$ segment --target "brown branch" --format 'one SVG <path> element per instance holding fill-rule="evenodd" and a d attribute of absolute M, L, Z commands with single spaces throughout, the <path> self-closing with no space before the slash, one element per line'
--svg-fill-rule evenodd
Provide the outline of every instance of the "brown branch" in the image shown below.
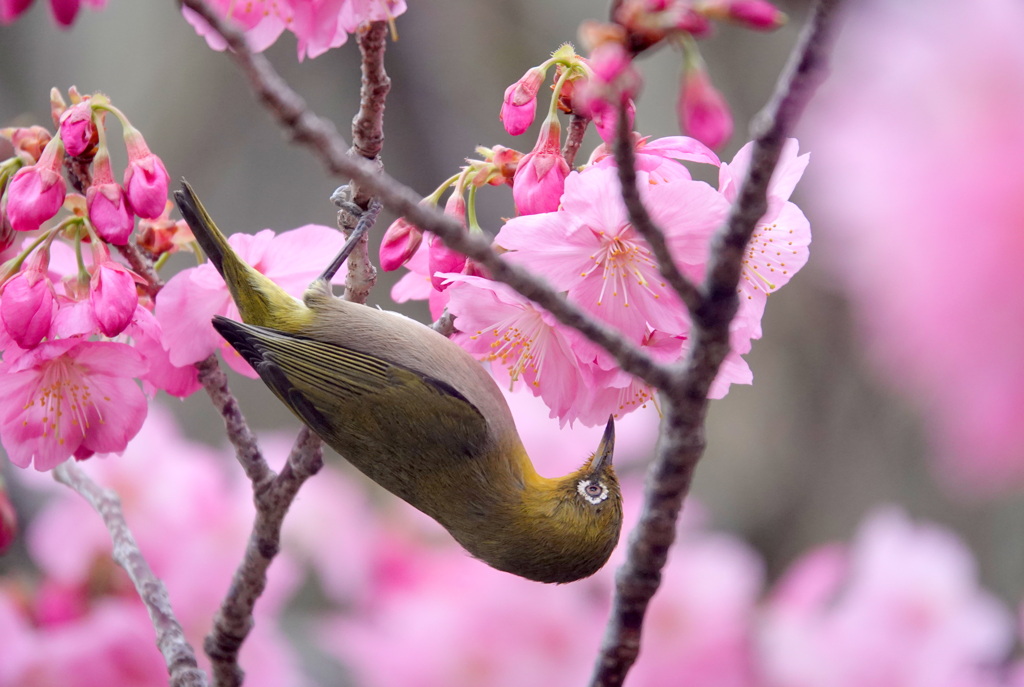
<path fill-rule="evenodd" d="M 656 226 L 643 203 L 637 186 L 636 159 L 630 119 L 627 115 L 627 106 L 624 100 L 619 106 L 614 147 L 614 155 L 621 187 L 621 193 L 630 222 L 639 234 L 647 241 L 657 262 L 659 270 L 673 290 L 678 294 L 691 313 L 697 311 L 702 305 L 704 300 L 697 286 L 680 271 L 668 248 L 663 231 Z"/>
<path fill-rule="evenodd" d="M 293 141 L 309 149 L 324 165 L 330 174 L 348 178 L 373 194 L 391 211 L 406 218 L 421 229 L 437 234 L 447 246 L 473 259 L 489 271 L 492 278 L 506 284 L 547 310 L 562 323 L 578 330 L 613 355 L 623 370 L 656 387 L 665 388 L 678 382 L 678 373 L 670 367 L 654 361 L 624 336 L 566 300 L 545 281 L 522 268 L 502 260 L 492 248 L 488 239 L 465 231 L 459 223 L 436 208 L 421 205 L 418 195 L 363 158 L 346 155 L 347 147 L 332 123 L 314 114 L 280 76 L 265 57 L 249 50 L 243 35 L 206 6 L 202 0 L 179 0 L 203 17 L 212 28 L 221 33 L 231 50 L 230 55 L 239 65 L 261 103 L 291 135 Z"/>
<path fill-rule="evenodd" d="M 214 683 L 219 687 L 238 687 L 243 684 L 244 672 L 238 664 L 238 653 L 254 625 L 253 612 L 256 602 L 264 591 L 267 583 L 267 571 L 280 549 L 280 534 L 283 520 L 302 484 L 323 466 L 322 441 L 310 430 L 303 425 L 282 472 L 260 488 L 254 488 L 256 515 L 243 560 L 234 575 L 228 592 L 214 620 L 214 626 L 204 643 L 204 648 L 213 666 Z"/>
<path fill-rule="evenodd" d="M 255 436 L 249 427 L 236 399 L 228 387 L 227 377 L 217 360 L 216 355 L 212 354 L 206 359 L 196 364 L 199 380 L 224 420 L 228 439 L 236 451 L 236 457 L 246 474 L 257 490 L 274 478 L 274 474 L 263 457 Z"/>
<path fill-rule="evenodd" d="M 370 160 L 378 160 L 384 143 L 383 120 L 386 98 L 390 90 L 391 83 L 384 67 L 384 57 L 389 29 L 387 21 L 371 22 L 368 28 L 358 35 L 358 43 L 362 60 L 361 65 L 360 109 L 353 120 L 352 127 L 353 144 L 349 154 L 357 155 Z M 363 206 L 363 199 L 357 194 L 354 202 Z"/>
<path fill-rule="evenodd" d="M 72 460 L 59 465 L 53 472 L 54 478 L 79 493 L 102 518 L 108 530 L 113 544 L 112 557 L 127 573 L 147 610 L 156 633 L 156 643 L 164 658 L 172 687 L 207 687 L 207 677 L 198 667 L 195 652 L 185 637 L 181 626 L 174 615 L 166 589 L 150 568 L 125 520 L 119 497 L 111 490 L 103 488 L 90 479 L 78 464 Z"/>
<path fill-rule="evenodd" d="M 384 66 L 384 59 L 389 31 L 387 21 L 371 22 L 367 29 L 359 34 L 358 41 L 361 59 L 360 107 L 352 122 L 352 145 L 346 155 L 369 161 L 380 171 L 384 169 L 380 156 L 384 143 L 383 120 L 386 99 L 391 83 Z M 377 271 L 368 255 L 368 234 L 364 233 L 348 258 L 345 299 L 364 304 L 376 282 Z M 343 203 L 338 216 L 339 226 L 350 237 L 359 223 L 375 223 L 377 212 L 369 216 L 372 194 L 359 183 L 354 183 L 347 189 L 357 212 L 347 211 Z"/>
<path fill-rule="evenodd" d="M 566 162 L 571 167 L 574 165 L 575 159 L 584 138 L 586 131 L 591 119 L 574 113 L 571 118 L 566 139 L 562 149 L 562 155 Z"/>
<path fill-rule="evenodd" d="M 661 572 L 674 539 L 677 517 L 705 444 L 704 428 L 708 390 L 729 348 L 729 325 L 737 309 L 736 289 L 741 273 L 743 251 L 767 205 L 766 194 L 781 148 L 818 84 L 824 77 L 840 0 L 819 0 L 759 125 L 751 164 L 725 229 L 717 236 L 704 288 L 705 301 L 694 314 L 693 338 L 682 385 L 665 395 L 666 414 L 658 453 L 649 471 L 641 520 L 630 536 L 627 561 L 618 572 L 615 599 L 591 683 L 592 687 L 620 687 L 638 654 L 643 620 L 650 600 L 660 583 Z"/>
<path fill-rule="evenodd" d="M 432 329 L 447 338 L 451 337 L 456 330 L 454 325 L 455 319 L 446 307 L 439 317 L 431 326 Z"/>
<path fill-rule="evenodd" d="M 116 247 L 135 273 L 143 277 L 146 281 L 145 287 L 151 298 L 155 297 L 164 284 L 155 270 L 152 260 L 143 255 L 133 241 Z"/>

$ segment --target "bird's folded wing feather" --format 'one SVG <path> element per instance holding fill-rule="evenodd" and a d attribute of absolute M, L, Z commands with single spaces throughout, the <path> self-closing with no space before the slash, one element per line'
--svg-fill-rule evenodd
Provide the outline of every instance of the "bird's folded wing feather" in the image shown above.
<path fill-rule="evenodd" d="M 214 326 L 254 368 L 271 389 L 320 435 L 328 439 L 336 430 L 339 413 L 360 417 L 363 432 L 370 430 L 366 423 L 377 425 L 381 431 L 399 431 L 410 424 L 404 413 L 417 413 L 417 426 L 447 442 L 458 436 L 464 452 L 471 455 L 486 439 L 487 423 L 481 412 L 457 390 L 447 383 L 376 356 L 346 347 L 217 317 Z"/>

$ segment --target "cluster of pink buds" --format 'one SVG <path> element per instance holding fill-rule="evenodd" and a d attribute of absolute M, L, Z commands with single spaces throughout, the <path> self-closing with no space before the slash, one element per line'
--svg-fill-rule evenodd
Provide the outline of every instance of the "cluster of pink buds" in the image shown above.
<path fill-rule="evenodd" d="M 161 159 L 151 152 L 140 133 L 103 94 L 83 96 L 71 88 L 69 106 L 58 91 L 51 92 L 51 113 L 58 132 L 52 135 L 42 127 L 0 129 L 13 148 L 13 156 L 0 161 L 0 219 L 4 262 L 0 267 L 0 406 L 0 438 L 14 464 L 48 469 L 72 455 L 81 459 L 98 452 L 121 451 L 142 424 L 147 405 L 139 379 L 148 390 L 163 389 L 180 396 L 195 389 L 195 369 L 174 368 L 161 344 L 161 328 L 151 312 L 156 287 L 119 259 L 122 253 L 134 266 L 180 249 L 192 238 L 184 224 L 167 218 L 169 176 Z M 108 146 L 107 114 L 119 120 L 129 159 L 120 184 L 115 177 Z M 128 243 L 135 229 L 139 217 L 143 252 Z"/>
<path fill-rule="evenodd" d="M 66 29 L 73 24 L 83 4 L 88 5 L 95 9 L 102 9 L 106 4 L 106 0 L 50 0 L 49 4 L 53 18 L 59 27 Z M 33 0 L 2 0 L 0 4 L 0 25 L 11 24 L 31 7 Z"/>
<path fill-rule="evenodd" d="M 681 47 L 684 60 L 683 78 L 677 109 L 681 130 L 713 148 L 722 147 L 732 135 L 732 117 L 726 100 L 713 85 L 695 41 L 712 33 L 712 20 L 728 21 L 756 30 L 771 30 L 783 25 L 786 16 L 767 0 L 623 0 L 617 7 L 611 23 L 590 22 L 581 26 L 581 38 L 590 51 L 589 63 L 595 76 L 587 83 L 587 99 L 597 105 L 597 112 L 617 107 L 616 97 L 633 97 L 640 80 L 633 70 L 632 61 L 636 55 L 666 41 Z"/>

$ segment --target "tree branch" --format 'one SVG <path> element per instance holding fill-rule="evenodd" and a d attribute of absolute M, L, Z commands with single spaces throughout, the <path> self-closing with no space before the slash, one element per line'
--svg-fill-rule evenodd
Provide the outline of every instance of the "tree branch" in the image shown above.
<path fill-rule="evenodd" d="M 575 159 L 584 138 L 586 131 L 591 119 L 574 113 L 571 118 L 565 142 L 562 149 L 562 155 L 568 165 L 573 168 Z"/>
<path fill-rule="evenodd" d="M 618 571 L 615 600 L 591 683 L 592 687 L 620 687 L 639 652 L 643 620 L 650 600 L 660 583 L 661 573 L 674 538 L 678 514 L 705 445 L 704 424 L 708 404 L 707 393 L 729 348 L 729 325 L 737 309 L 736 289 L 741 274 L 743 251 L 767 205 L 767 188 L 783 145 L 819 82 L 824 78 L 840 0 L 819 0 L 759 125 L 751 164 L 725 228 L 716 238 L 708 274 L 703 290 L 707 297 L 694 314 L 692 346 L 686 361 L 682 385 L 666 393 L 666 411 L 658 453 L 649 471 L 645 489 L 645 502 L 639 523 L 630 536 L 626 564 Z"/>
<path fill-rule="evenodd" d="M 244 672 L 238 664 L 238 652 L 254 625 L 253 612 L 257 599 L 262 595 L 267 583 L 267 571 L 280 549 L 280 534 L 283 520 L 302 484 L 323 466 L 322 442 L 308 427 L 302 426 L 284 468 L 260 489 L 254 483 L 254 499 L 256 506 L 256 515 L 243 560 L 233 577 L 229 590 L 214 620 L 214 626 L 204 643 L 204 650 L 211 659 L 215 684 L 219 687 L 238 687 L 243 684 Z"/>
<path fill-rule="evenodd" d="M 143 556 L 125 519 L 118 496 L 111 490 L 103 488 L 90 479 L 77 463 L 71 459 L 54 469 L 54 478 L 79 493 L 102 518 L 110 534 L 113 545 L 112 557 L 127 573 L 147 610 L 156 633 L 156 643 L 164 657 L 172 687 L 207 687 L 207 677 L 198 667 L 196 656 L 171 608 L 166 588 L 156 576 Z"/>
<path fill-rule="evenodd" d="M 697 311 L 703 303 L 703 298 L 698 288 L 679 269 L 668 248 L 663 231 L 655 225 L 641 199 L 637 183 L 635 160 L 634 141 L 625 100 L 619 104 L 614 152 L 621 188 L 621 194 L 631 223 L 636 230 L 649 244 L 657 262 L 659 270 L 671 287 L 680 297 L 691 313 Z"/>
<path fill-rule="evenodd" d="M 237 459 L 256 490 L 274 478 L 274 474 L 263 457 L 255 436 L 249 427 L 236 399 L 228 387 L 227 377 L 217 361 L 216 355 L 212 354 L 206 359 L 196 364 L 199 380 L 224 420 L 228 439 L 235 449 Z"/>

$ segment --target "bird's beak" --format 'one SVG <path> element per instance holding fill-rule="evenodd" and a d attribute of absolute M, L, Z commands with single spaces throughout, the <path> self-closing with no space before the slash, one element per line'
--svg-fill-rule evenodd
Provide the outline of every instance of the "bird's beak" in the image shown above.
<path fill-rule="evenodd" d="M 591 470 L 596 473 L 611 465 L 614 451 L 615 432 L 614 429 L 614 418 L 610 416 L 603 436 L 595 454 L 595 457 L 591 465 Z"/>

